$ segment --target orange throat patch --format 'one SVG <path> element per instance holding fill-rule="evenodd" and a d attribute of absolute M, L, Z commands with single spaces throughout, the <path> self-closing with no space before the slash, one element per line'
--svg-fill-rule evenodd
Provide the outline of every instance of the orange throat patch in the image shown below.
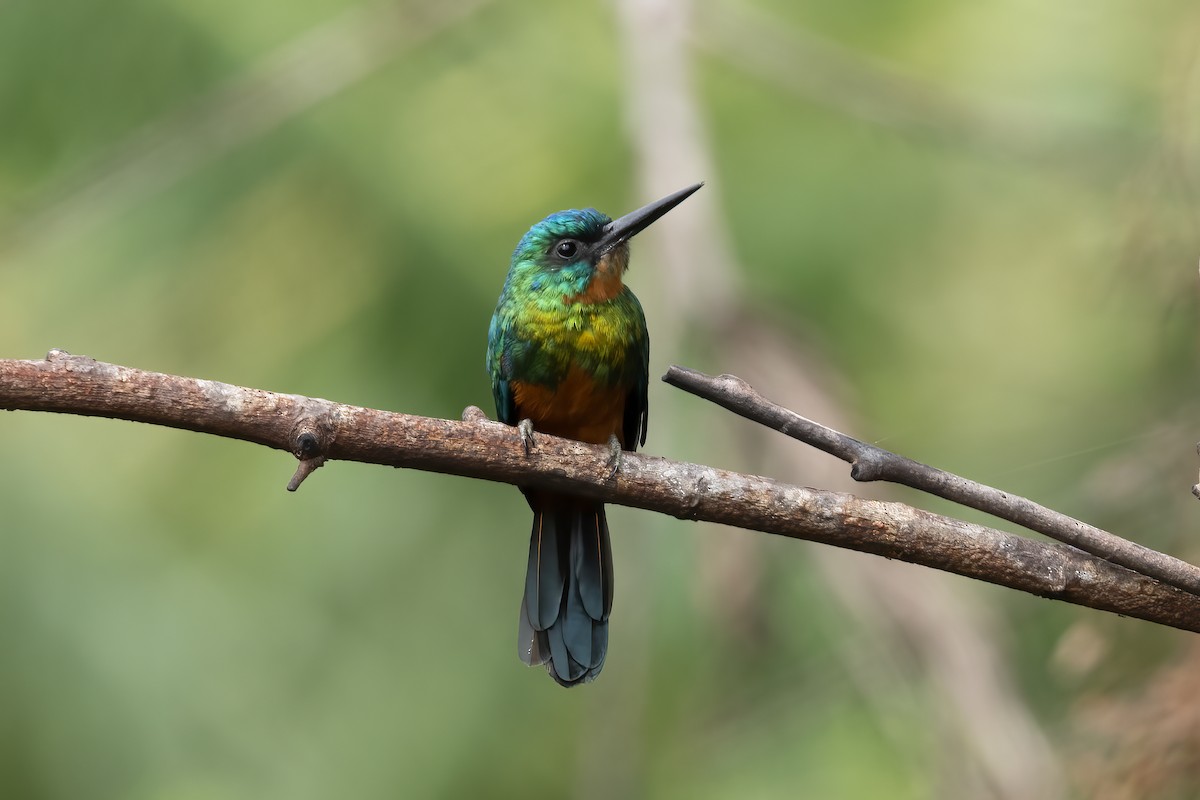
<path fill-rule="evenodd" d="M 623 275 L 629 264 L 629 249 L 627 245 L 618 245 L 603 256 L 597 264 L 595 271 L 584 291 L 572 297 L 567 298 L 568 302 L 598 303 L 612 300 L 623 291 Z"/>

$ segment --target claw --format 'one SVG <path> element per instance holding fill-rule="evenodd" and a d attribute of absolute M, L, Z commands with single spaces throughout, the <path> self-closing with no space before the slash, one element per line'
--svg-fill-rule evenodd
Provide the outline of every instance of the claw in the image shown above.
<path fill-rule="evenodd" d="M 530 454 L 534 439 L 534 433 L 533 424 L 531 419 L 526 418 L 521 420 L 517 426 L 524 449 L 527 456 Z"/>
<path fill-rule="evenodd" d="M 607 463 L 610 469 L 605 481 L 612 480 L 617 474 L 620 468 L 622 460 L 623 449 L 618 438 L 614 434 L 609 437 L 608 443 L 610 451 Z"/>

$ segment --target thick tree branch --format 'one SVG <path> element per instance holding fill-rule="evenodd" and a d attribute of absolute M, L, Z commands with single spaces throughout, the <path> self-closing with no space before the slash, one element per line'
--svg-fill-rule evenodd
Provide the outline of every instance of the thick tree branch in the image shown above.
<path fill-rule="evenodd" d="M 1200 596 L 1200 568 L 1178 559 L 1130 541 L 1024 498 L 929 466 L 856 439 L 808 419 L 761 396 L 750 385 L 733 375 L 713 376 L 672 365 L 663 379 L 668 383 L 717 404 L 741 416 L 774 429 L 850 463 L 852 479 L 863 482 L 880 480 L 904 485 L 1004 519 L 1073 546 L 1104 559 Z"/>
<path fill-rule="evenodd" d="M 48 411 L 134 420 L 240 439 L 291 452 L 303 461 L 348 460 L 420 469 L 523 485 L 536 485 L 695 520 L 704 520 L 843 547 L 920 564 L 1035 594 L 1200 633 L 1200 598 L 1070 547 L 1034 540 L 893 503 L 866 500 L 850 495 L 788 485 L 774 480 L 633 453 L 624 455 L 618 474 L 609 481 L 608 449 L 540 434 L 528 456 L 513 428 L 487 420 L 479 409 L 467 409 L 464 421 L 427 418 L 345 405 L 322 400 L 132 369 L 53 351 L 42 361 L 0 360 L 0 409 Z"/>

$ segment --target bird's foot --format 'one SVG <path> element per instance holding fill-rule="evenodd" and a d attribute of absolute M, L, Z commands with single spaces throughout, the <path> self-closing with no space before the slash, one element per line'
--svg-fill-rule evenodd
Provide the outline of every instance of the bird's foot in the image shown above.
<path fill-rule="evenodd" d="M 610 452 L 607 462 L 610 469 L 605 481 L 611 480 L 616 476 L 621 466 L 623 454 L 623 449 L 619 440 L 615 434 L 610 436 L 608 443 Z"/>
<path fill-rule="evenodd" d="M 529 456 L 534 440 L 534 431 L 533 424 L 531 419 L 526 418 L 521 420 L 517 426 L 522 444 L 526 455 Z"/>

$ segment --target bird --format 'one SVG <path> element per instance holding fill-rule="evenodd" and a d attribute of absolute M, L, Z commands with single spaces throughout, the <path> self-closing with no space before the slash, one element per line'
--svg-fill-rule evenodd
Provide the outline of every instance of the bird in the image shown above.
<path fill-rule="evenodd" d="M 527 455 L 537 432 L 610 447 L 610 478 L 619 469 L 621 453 L 645 444 L 648 415 L 649 336 L 642 305 L 623 281 L 630 259 L 629 241 L 704 185 L 698 182 L 614 220 L 591 207 L 554 212 L 532 226 L 516 246 L 489 329 L 486 362 L 499 421 L 516 427 Z M 532 487 L 520 487 L 534 514 L 518 628 L 518 656 L 529 666 L 543 665 L 557 683 L 569 687 L 593 681 L 604 666 L 608 645 L 608 622 L 613 600 L 613 575 L 610 537 L 603 502 Z"/>

